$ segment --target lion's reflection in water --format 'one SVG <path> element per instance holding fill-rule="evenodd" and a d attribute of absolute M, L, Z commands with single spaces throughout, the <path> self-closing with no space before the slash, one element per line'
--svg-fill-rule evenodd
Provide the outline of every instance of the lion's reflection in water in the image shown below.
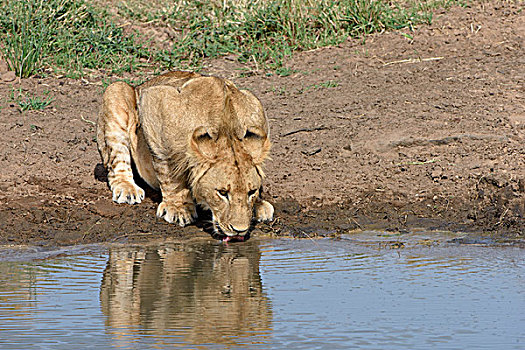
<path fill-rule="evenodd" d="M 152 335 L 152 342 L 165 345 L 178 343 L 195 344 L 213 343 L 239 345 L 254 342 L 264 342 L 270 333 L 272 316 L 269 302 L 263 290 L 259 270 L 260 253 L 257 241 L 252 240 L 241 244 L 226 245 L 209 242 L 199 242 L 179 244 L 168 244 L 158 247 L 132 248 L 119 248 L 111 250 L 102 281 L 100 298 L 102 310 L 106 317 L 107 332 L 113 335 L 116 345 L 133 343 L 145 335 Z"/>

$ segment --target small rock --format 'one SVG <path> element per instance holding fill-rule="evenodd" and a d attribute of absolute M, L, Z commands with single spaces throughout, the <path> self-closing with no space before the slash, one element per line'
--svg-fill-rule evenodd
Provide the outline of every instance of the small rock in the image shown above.
<path fill-rule="evenodd" d="M 4 61 L 0 59 L 0 73 L 4 73 L 8 71 L 8 67 L 7 62 Z"/>
<path fill-rule="evenodd" d="M 523 179 L 519 179 L 518 182 L 518 191 L 523 193 L 524 191 L 525 193 L 525 180 Z"/>
<path fill-rule="evenodd" d="M 94 178 L 101 182 L 107 182 L 107 178 L 108 172 L 107 170 L 102 163 L 98 163 L 95 167 L 94 172 Z"/>
<path fill-rule="evenodd" d="M 97 214 L 104 217 L 108 217 L 110 218 L 120 216 L 124 212 L 124 208 L 113 204 L 111 201 L 107 200 L 100 200 L 98 201 L 92 205 L 91 209 Z"/>
<path fill-rule="evenodd" d="M 322 151 L 321 147 L 315 147 L 305 150 L 301 151 L 304 155 L 311 156 L 312 156 Z"/>
<path fill-rule="evenodd" d="M 439 179 L 442 178 L 443 172 L 441 169 L 436 169 L 431 172 L 431 178 L 435 180 L 435 179 Z"/>
<path fill-rule="evenodd" d="M 2 73 L 1 76 L 1 80 L 5 82 L 10 82 L 15 80 L 16 79 L 16 75 L 14 71 L 7 71 L 9 72 Z"/>

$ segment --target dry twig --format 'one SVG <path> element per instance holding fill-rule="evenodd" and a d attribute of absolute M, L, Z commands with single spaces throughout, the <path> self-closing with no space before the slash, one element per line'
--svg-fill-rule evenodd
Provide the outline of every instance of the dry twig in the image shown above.
<path fill-rule="evenodd" d="M 443 57 L 432 57 L 428 58 L 413 58 L 395 61 L 384 63 L 383 66 L 386 66 L 394 64 L 411 63 L 417 63 L 431 61 L 435 61 L 440 60 L 445 58 Z"/>
<path fill-rule="evenodd" d="M 290 131 L 281 135 L 283 137 L 288 136 L 301 132 L 311 132 L 316 131 L 329 129 L 327 127 L 323 126 L 318 126 L 320 127 L 310 128 L 302 128 Z"/>

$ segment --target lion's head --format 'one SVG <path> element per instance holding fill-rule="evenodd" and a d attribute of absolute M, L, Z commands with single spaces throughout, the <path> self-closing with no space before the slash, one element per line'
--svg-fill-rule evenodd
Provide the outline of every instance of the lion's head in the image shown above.
<path fill-rule="evenodd" d="M 241 241 L 248 232 L 254 215 L 254 209 L 260 199 L 264 175 L 261 166 L 270 148 L 270 142 L 266 130 L 254 126 L 245 128 L 245 132 L 233 133 L 226 130 L 200 127 L 194 132 L 191 143 L 192 148 L 198 159 L 199 166 L 195 167 L 191 186 L 193 196 L 198 204 L 211 210 L 215 232 L 224 234 L 228 238 L 235 237 Z"/>

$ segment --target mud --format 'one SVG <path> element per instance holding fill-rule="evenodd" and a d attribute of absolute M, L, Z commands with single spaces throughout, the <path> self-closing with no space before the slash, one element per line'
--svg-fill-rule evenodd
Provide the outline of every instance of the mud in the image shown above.
<path fill-rule="evenodd" d="M 208 62 L 203 72 L 232 79 L 240 86 L 252 90 L 262 101 L 270 118 L 273 144 L 272 159 L 266 165 L 265 198 L 276 204 L 276 220 L 270 224 L 257 226 L 253 235 L 334 235 L 356 229 L 379 228 L 402 232 L 416 228 L 457 230 L 492 236 L 504 241 L 522 240 L 525 232 L 525 111 L 524 104 L 525 54 L 523 44 L 525 20 L 517 3 L 493 1 L 436 14 L 433 25 L 416 28 L 410 40 L 400 32 L 384 33 L 361 40 L 350 40 L 339 46 L 300 53 L 289 64 L 291 75 L 249 74 L 231 57 Z M 203 222 L 182 229 L 155 218 L 159 194 L 150 191 L 142 204 L 134 206 L 118 205 L 112 202 L 96 148 L 95 125 L 103 87 L 104 72 L 93 72 L 92 76 L 79 80 L 53 77 L 16 80 L 0 63 L 0 133 L 0 244 L 60 245 L 115 241 L 138 241 L 164 237 L 177 238 L 208 234 Z M 21 111 L 11 97 L 20 85 L 25 93 L 54 97 L 52 105 L 42 111 Z"/>

